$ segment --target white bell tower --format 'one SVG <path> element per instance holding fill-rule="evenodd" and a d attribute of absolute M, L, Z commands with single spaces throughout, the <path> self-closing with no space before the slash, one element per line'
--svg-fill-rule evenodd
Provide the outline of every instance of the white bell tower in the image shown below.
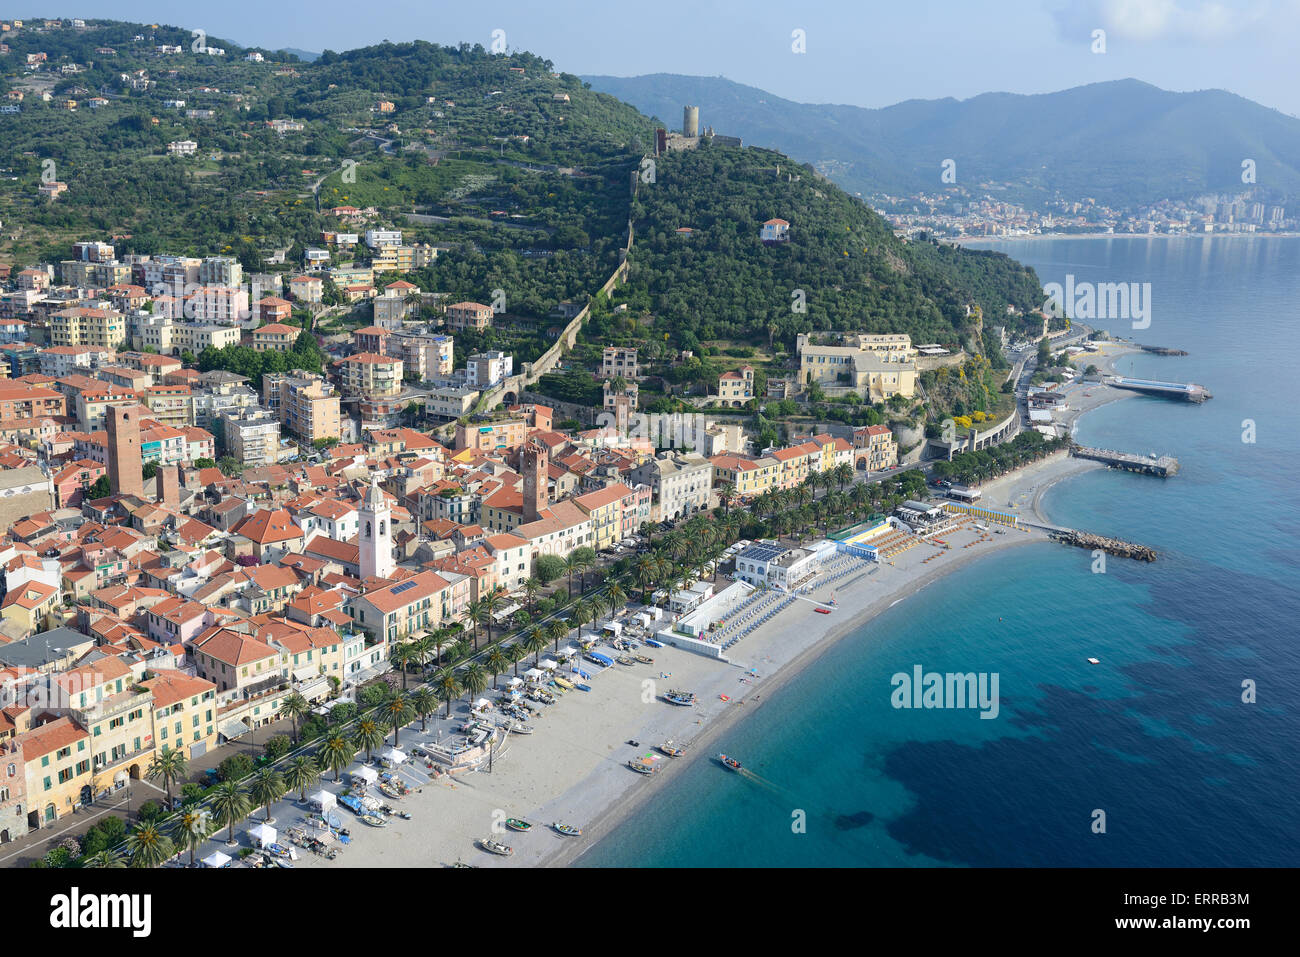
<path fill-rule="evenodd" d="M 359 510 L 359 563 L 362 580 L 371 577 L 390 578 L 395 568 L 391 542 L 391 520 L 390 509 L 378 485 L 377 477 L 372 476 L 372 483 L 362 506 Z"/>

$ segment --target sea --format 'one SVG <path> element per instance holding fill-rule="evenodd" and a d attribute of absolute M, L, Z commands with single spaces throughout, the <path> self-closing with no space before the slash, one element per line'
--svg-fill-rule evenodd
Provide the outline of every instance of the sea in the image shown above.
<path fill-rule="evenodd" d="M 1042 282 L 1150 282 L 1150 326 L 1137 332 L 1129 319 L 1088 323 L 1143 343 L 1187 350 L 1188 357 L 1133 356 L 1120 361 L 1119 371 L 1139 377 L 1202 383 L 1214 396 L 1202 405 L 1139 396 L 1103 406 L 1081 417 L 1075 437 L 1085 444 L 1179 457 L 1182 472 L 1166 480 L 1105 469 L 1062 480 L 1043 499 L 1051 520 L 1149 545 L 1160 553 L 1154 565 L 1110 557 L 1099 570 L 1090 552 L 1045 542 L 988 556 L 932 584 L 848 635 L 725 735 L 719 746 L 753 771 L 738 777 L 708 758 L 695 762 L 578 861 L 579 866 L 709 867 L 1294 866 L 1300 863 L 1300 619 L 1297 482 L 1300 471 L 1300 345 L 1300 238 L 1186 238 L 1031 239 L 991 246 L 1035 268 Z M 999 710 L 995 719 L 969 708 L 895 709 L 892 676 L 926 671 L 998 674 Z"/>

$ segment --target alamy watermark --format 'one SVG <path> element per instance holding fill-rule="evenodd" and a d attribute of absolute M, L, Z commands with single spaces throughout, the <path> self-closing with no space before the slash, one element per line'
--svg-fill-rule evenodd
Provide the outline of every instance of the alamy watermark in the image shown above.
<path fill-rule="evenodd" d="M 604 411 L 597 416 L 597 428 L 614 435 L 605 445 L 612 447 L 639 445 L 650 445 L 657 449 L 699 450 L 704 448 L 708 438 L 707 429 L 710 421 L 701 413 L 628 413 L 625 422 L 617 411 Z"/>
<path fill-rule="evenodd" d="M 999 713 L 999 673 L 949 673 L 925 672 L 922 665 L 916 664 L 911 673 L 897 672 L 891 678 L 891 704 L 896 709 L 979 709 L 981 719 L 995 719 Z"/>
<path fill-rule="evenodd" d="M 1043 287 L 1047 297 L 1043 305 L 1043 312 L 1054 317 L 1087 320 L 1091 319 L 1132 320 L 1132 328 L 1136 330 L 1149 328 L 1151 320 L 1152 296 L 1151 282 L 1107 282 L 1103 283 L 1077 282 L 1072 274 L 1067 274 L 1064 285 L 1053 282 Z"/>

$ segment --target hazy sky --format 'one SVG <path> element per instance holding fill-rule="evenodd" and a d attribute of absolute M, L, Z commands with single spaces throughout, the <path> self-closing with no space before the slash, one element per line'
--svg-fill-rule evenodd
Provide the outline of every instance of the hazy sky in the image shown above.
<path fill-rule="evenodd" d="M 391 0 L 371 6 L 354 0 L 230 0 L 193 11 L 168 0 L 110 0 L 93 10 L 57 10 L 47 5 L 16 3 L 6 16 L 83 15 L 198 28 L 245 45 L 342 50 L 381 41 L 479 42 L 490 48 L 493 30 L 503 30 L 509 48 L 530 50 L 572 73 L 627 75 L 660 72 L 724 76 L 797 101 L 845 103 L 875 108 L 911 98 L 967 97 L 988 91 L 1045 92 L 1102 80 L 1134 77 L 1170 90 L 1226 89 L 1291 114 L 1300 115 L 1295 51 L 1300 50 L 1300 0 L 904 0 L 481 0 L 474 2 Z M 803 30 L 807 52 L 792 53 L 793 31 Z M 1093 30 L 1105 30 L 1105 53 L 1093 53 Z"/>

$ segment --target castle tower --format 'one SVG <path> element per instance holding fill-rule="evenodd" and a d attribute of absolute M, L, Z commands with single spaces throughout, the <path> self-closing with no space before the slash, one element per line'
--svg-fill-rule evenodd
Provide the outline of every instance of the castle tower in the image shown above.
<path fill-rule="evenodd" d="M 179 467 L 174 465 L 159 466 L 156 476 L 156 502 L 176 508 L 180 503 L 179 484 Z"/>
<path fill-rule="evenodd" d="M 359 519 L 359 563 L 362 580 L 370 577 L 389 578 L 395 569 L 391 540 L 391 520 L 390 509 L 383 494 L 378 485 L 377 477 L 372 476 L 372 482 L 362 506 L 358 511 Z"/>
<path fill-rule="evenodd" d="M 133 407 L 109 406 L 107 420 L 108 470 L 113 493 L 144 497 L 140 432 L 137 409 Z"/>
<path fill-rule="evenodd" d="M 699 133 L 699 108 L 696 106 L 688 105 L 683 107 L 683 136 L 688 137 L 698 137 Z"/>
<path fill-rule="evenodd" d="M 529 443 L 524 446 L 522 454 L 523 490 L 523 518 L 526 523 L 538 520 L 540 512 L 548 506 L 548 474 L 549 456 L 545 448 L 533 443 Z"/>

